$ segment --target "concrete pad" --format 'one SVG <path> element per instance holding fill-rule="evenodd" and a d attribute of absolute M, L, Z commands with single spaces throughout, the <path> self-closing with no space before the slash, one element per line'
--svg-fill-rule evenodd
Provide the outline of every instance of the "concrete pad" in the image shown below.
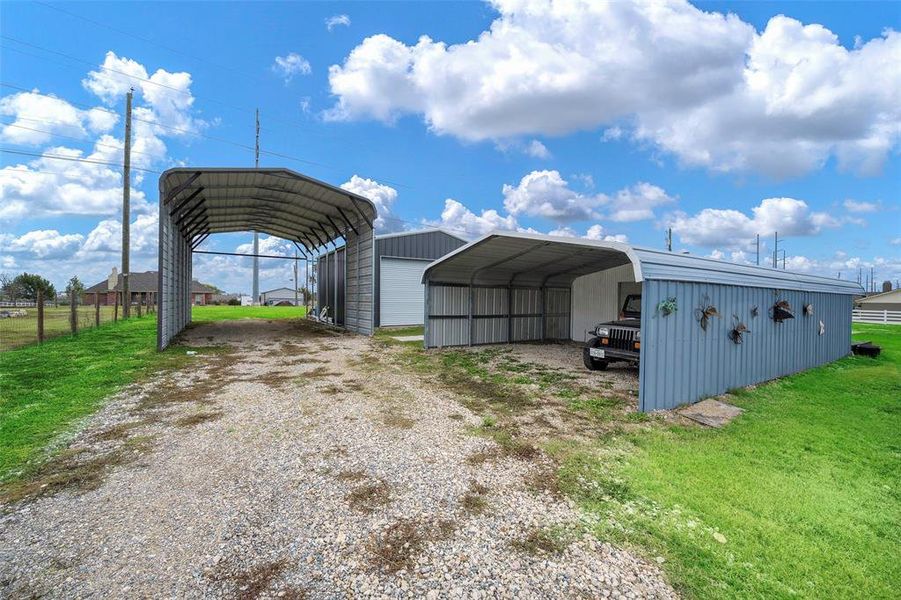
<path fill-rule="evenodd" d="M 682 416 L 707 426 L 719 428 L 727 424 L 732 420 L 743 413 L 743 409 L 717 400 L 707 399 L 676 411 Z"/>
<path fill-rule="evenodd" d="M 411 336 L 392 336 L 392 339 L 398 341 L 403 342 L 407 342 L 424 341 L 424 335 L 415 335 Z"/>

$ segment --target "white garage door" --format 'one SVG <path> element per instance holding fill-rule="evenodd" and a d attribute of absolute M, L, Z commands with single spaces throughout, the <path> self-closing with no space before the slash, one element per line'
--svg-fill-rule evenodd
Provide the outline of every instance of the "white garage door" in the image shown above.
<path fill-rule="evenodd" d="M 431 260 L 406 259 L 382 257 L 380 267 L 380 326 L 414 325 L 423 324 L 424 314 L 424 288 L 421 282 L 423 272 Z"/>

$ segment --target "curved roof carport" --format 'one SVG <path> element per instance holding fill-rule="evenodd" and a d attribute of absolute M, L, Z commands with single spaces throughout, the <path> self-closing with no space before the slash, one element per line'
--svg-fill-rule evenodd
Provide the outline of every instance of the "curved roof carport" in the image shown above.
<path fill-rule="evenodd" d="M 347 248 L 346 329 L 363 334 L 372 333 L 372 295 L 373 225 L 377 211 L 371 200 L 284 168 L 175 168 L 162 173 L 159 183 L 159 255 L 158 348 L 163 349 L 191 320 L 190 286 L 192 279 L 192 253 L 210 234 L 255 230 L 292 241 L 307 256 L 343 240 Z"/>
<path fill-rule="evenodd" d="M 670 408 L 740 387 L 801 371 L 842 357 L 850 351 L 852 297 L 863 289 L 853 282 L 637 247 L 622 243 L 519 233 L 497 233 L 484 236 L 432 263 L 425 271 L 425 347 L 583 339 L 574 323 L 615 319 L 616 309 L 600 310 L 601 295 L 616 297 L 615 287 L 621 283 L 640 284 L 642 297 L 639 409 L 644 411 Z M 787 300 L 795 311 L 795 318 L 777 324 L 769 311 L 778 300 Z M 695 317 L 700 306 L 714 305 L 722 317 L 713 319 L 704 331 Z M 729 337 L 729 332 L 739 321 L 752 330 L 739 345 Z M 674 297 L 679 309 L 666 317 L 656 310 L 659 302 Z"/>

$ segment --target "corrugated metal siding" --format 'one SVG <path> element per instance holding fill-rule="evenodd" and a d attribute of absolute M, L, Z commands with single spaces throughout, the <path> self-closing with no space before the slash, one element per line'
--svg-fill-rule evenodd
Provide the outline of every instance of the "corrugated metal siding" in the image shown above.
<path fill-rule="evenodd" d="M 192 252 L 186 239 L 182 236 L 166 208 L 160 205 L 158 262 L 159 280 L 157 338 L 157 347 L 161 350 L 167 347 L 171 341 L 191 320 L 190 290 L 192 278 Z"/>
<path fill-rule="evenodd" d="M 385 257 L 426 259 L 435 260 L 456 249 L 466 244 L 466 242 L 442 231 L 426 231 L 400 235 L 392 235 L 388 237 L 376 237 L 375 284 L 375 299 L 380 299 L 381 271 L 381 258 Z M 380 315 L 381 311 L 380 302 L 376 300 L 375 311 L 375 327 L 382 325 Z"/>
<path fill-rule="evenodd" d="M 550 339 L 564 339 L 568 337 L 570 314 L 570 289 L 546 288 L 542 301 L 542 290 L 535 288 L 503 287 L 442 285 L 430 284 L 426 291 L 426 323 L 425 346 L 432 347 L 501 343 Z M 468 318 L 472 300 L 472 320 Z M 547 307 L 546 312 L 542 305 L 543 300 Z"/>
<path fill-rule="evenodd" d="M 373 281 L 374 267 L 374 243 L 372 230 L 365 224 L 357 223 L 357 228 L 359 235 L 351 231 L 347 233 L 346 244 L 346 268 L 344 272 L 346 276 L 345 287 L 346 293 L 345 326 L 348 330 L 367 335 L 371 334 L 373 330 L 374 296 L 374 285 Z"/>
<path fill-rule="evenodd" d="M 337 272 L 335 263 L 336 252 L 333 251 L 319 257 L 317 263 L 317 301 L 320 311 L 323 306 L 330 306 L 329 316 L 336 317 L 337 325 L 343 325 L 345 320 L 345 304 L 346 300 L 345 291 L 345 268 L 345 248 L 341 247 L 337 251 Z"/>
<path fill-rule="evenodd" d="M 618 295 L 619 286 L 621 282 L 635 282 L 634 272 L 631 264 L 597 272 L 575 279 L 572 285 L 572 326 L 569 334 L 572 340 L 581 341 L 587 341 L 587 331 L 591 329 L 597 324 L 604 321 L 615 320 L 621 307 Z"/>
<path fill-rule="evenodd" d="M 640 369 L 640 409 L 646 411 L 671 408 L 725 392 L 729 389 L 746 386 L 804 370 L 847 356 L 850 349 L 852 296 L 848 295 L 697 283 L 662 281 L 645 281 L 642 302 L 642 351 Z M 789 300 L 796 318 L 777 324 L 769 315 L 770 309 L 778 299 Z M 706 332 L 702 330 L 694 313 L 706 297 L 722 316 L 711 319 Z M 738 346 L 727 337 L 733 325 L 734 314 L 752 331 L 744 335 L 744 342 Z M 679 309 L 665 318 L 656 312 L 657 303 L 669 297 L 676 298 Z M 807 303 L 813 304 L 814 315 L 804 316 L 802 306 Z M 825 335 L 818 335 L 820 319 L 825 323 Z M 759 317 L 751 317 L 752 306 L 759 307 Z"/>

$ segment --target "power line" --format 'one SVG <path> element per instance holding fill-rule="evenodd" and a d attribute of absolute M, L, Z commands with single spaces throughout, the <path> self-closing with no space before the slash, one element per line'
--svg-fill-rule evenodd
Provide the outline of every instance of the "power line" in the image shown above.
<path fill-rule="evenodd" d="M 210 135 L 195 131 L 164 124 L 156 121 L 133 116 L 133 120 L 181 133 L 206 139 L 219 143 L 230 145 L 251 152 L 255 150 L 254 146 Z M 261 148 L 260 154 L 289 160 L 308 165 L 341 172 L 347 171 L 346 169 L 311 160 L 293 156 L 283 153 Z M 94 109 L 121 116 L 118 112 L 99 107 L 92 107 L 86 104 L 71 102 L 46 93 L 33 91 L 23 87 L 5 82 L 0 82 L 1 86 L 66 102 L 74 106 L 88 110 Z M 410 186 L 394 180 L 379 178 L 379 181 L 398 187 L 409 189 L 415 189 Z M 361 170 L 355 168 L 351 165 L 352 170 Z"/>
<path fill-rule="evenodd" d="M 3 123 L 4 125 L 39 133 L 43 133 L 51 136 L 75 141 L 85 143 L 85 139 L 49 131 L 22 126 L 14 122 L 15 123 Z M 55 121 L 46 121 L 17 116 L 16 119 L 50 124 L 71 125 L 66 123 Z M 96 141 L 92 141 L 92 145 L 119 150 L 122 147 Z M 151 153 L 132 150 L 131 154 L 141 154 L 151 156 L 156 156 Z"/>
<path fill-rule="evenodd" d="M 64 156 L 44 153 L 44 154 L 10 149 L 6 148 L 0 148 L 0 153 L 3 153 L 44 158 L 74 162 L 78 162 L 115 167 L 124 167 L 124 163 L 117 163 L 81 157 Z M 161 174 L 163 172 L 151 169 L 135 167 L 131 166 L 132 169 L 157 174 Z"/>
<path fill-rule="evenodd" d="M 47 48 L 6 35 L 0 34 L 0 38 L 61 57 L 72 61 L 86 65 L 93 69 L 97 69 L 116 74 L 131 80 L 138 81 L 170 90 L 170 91 L 213 103 L 238 112 L 252 113 L 254 109 L 235 105 L 209 96 L 200 96 L 191 91 L 178 88 L 157 82 L 153 80 L 101 65 L 97 65 L 95 61 L 80 58 L 64 52 Z M 331 133 L 326 133 L 303 127 L 300 121 L 281 118 L 273 118 L 272 120 L 288 124 L 303 132 L 321 136 L 336 137 Z M 59 64 L 66 67 L 72 68 L 72 66 L 46 56 L 27 52 L 19 48 L 7 45 L 0 44 L 0 48 L 18 52 L 25 55 Z"/>

